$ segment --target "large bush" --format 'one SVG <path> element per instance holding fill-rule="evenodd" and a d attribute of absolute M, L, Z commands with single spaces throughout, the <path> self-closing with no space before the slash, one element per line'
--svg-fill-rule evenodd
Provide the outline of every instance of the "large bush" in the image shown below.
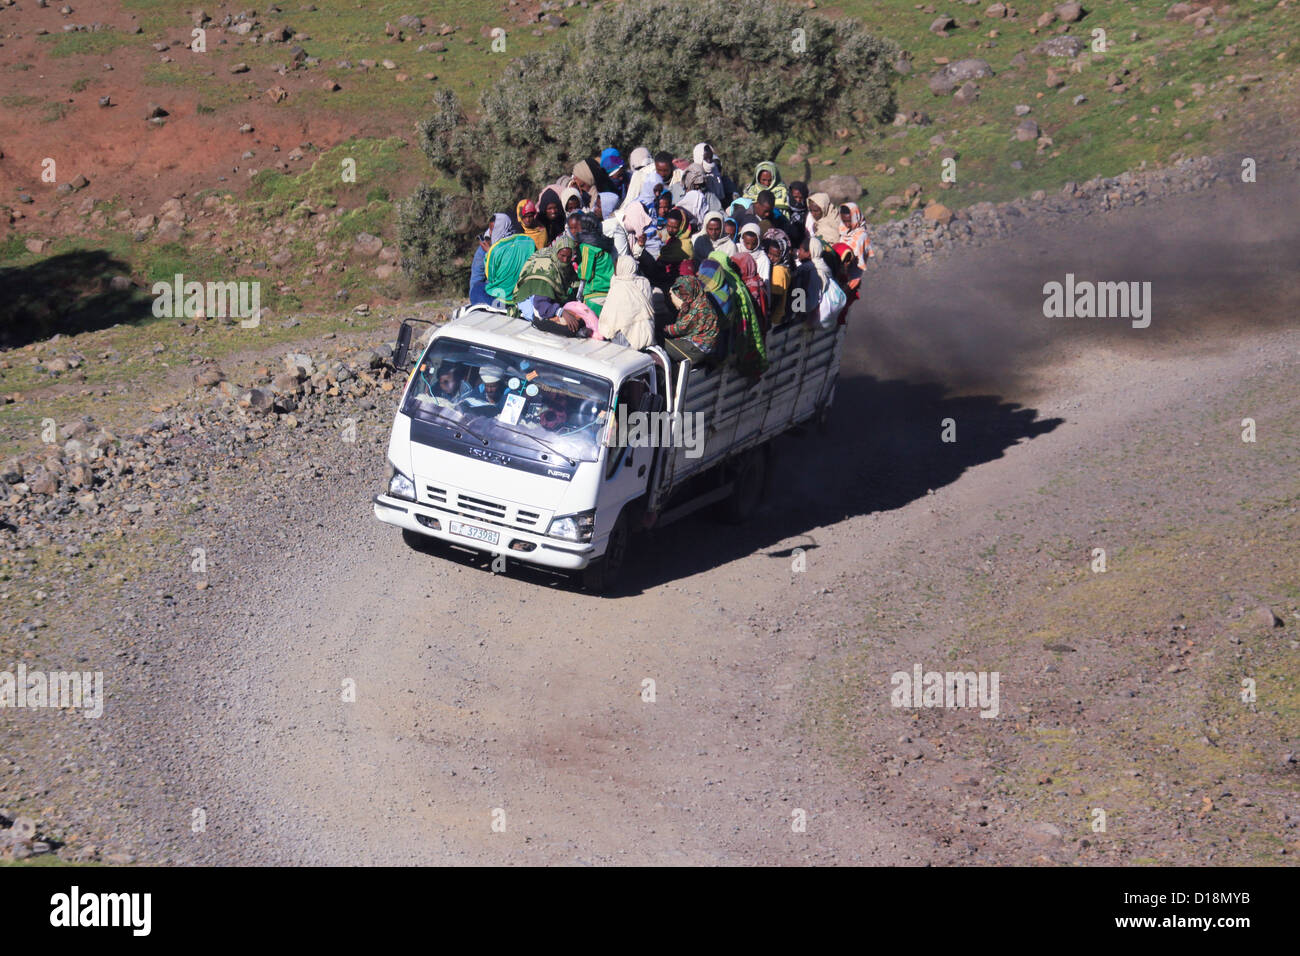
<path fill-rule="evenodd" d="M 891 43 L 869 36 L 855 20 L 832 21 L 778 0 L 640 0 L 594 12 L 560 44 L 508 63 L 500 80 L 481 94 L 477 117 L 468 118 L 452 92 L 440 91 L 432 117 L 420 124 L 420 146 L 440 173 L 456 180 L 480 209 L 509 211 L 520 196 L 533 195 L 580 159 L 613 145 L 626 155 L 638 144 L 688 157 L 695 142 L 710 141 L 737 182 L 746 181 L 757 161 L 774 159 L 787 141 L 824 138 L 835 128 L 889 118 L 894 105 L 889 66 L 898 51 Z"/>

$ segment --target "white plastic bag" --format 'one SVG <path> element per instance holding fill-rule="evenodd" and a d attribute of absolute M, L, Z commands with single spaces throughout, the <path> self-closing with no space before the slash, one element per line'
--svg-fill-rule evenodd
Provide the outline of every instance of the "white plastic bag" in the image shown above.
<path fill-rule="evenodd" d="M 821 328 L 828 330 L 835 326 L 840 314 L 847 304 L 847 299 L 845 293 L 833 279 L 825 279 L 819 304 L 818 322 Z"/>

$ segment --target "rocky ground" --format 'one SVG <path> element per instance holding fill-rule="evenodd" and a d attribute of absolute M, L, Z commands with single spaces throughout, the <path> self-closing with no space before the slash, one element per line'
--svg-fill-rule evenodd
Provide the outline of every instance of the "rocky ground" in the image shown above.
<path fill-rule="evenodd" d="M 3 467 L 0 520 L 1 664 L 104 670 L 110 702 L 101 721 L 58 710 L 0 714 L 0 838 L 11 855 L 154 862 L 1120 862 L 1247 863 L 1295 859 L 1299 594 L 1296 590 L 1298 352 L 1295 158 L 1278 148 L 1260 158 L 1260 184 L 1241 184 L 1233 158 L 1079 185 L 1067 195 L 962 211 L 945 224 L 922 213 L 878 236 L 879 269 L 853 322 L 831 434 L 781 440 L 775 493 L 756 522 L 737 533 L 704 520 L 642 538 L 626 591 L 601 601 L 525 568 L 497 577 L 470 556 L 412 551 L 369 514 L 398 389 L 384 330 L 305 341 L 225 367 L 187 367 L 178 388 L 144 396 L 133 428 L 67 420 Z M 1161 305 L 1151 328 L 1043 319 L 1041 285 L 1065 274 L 1156 280 Z M 891 709 L 887 676 L 913 665 L 948 666 L 1003 673 L 1002 716 Z M 84 363 L 74 340 L 7 356 Z M 1259 701 L 1235 707 L 1242 674 L 1258 680 Z M 1111 570 L 1090 571 L 1092 547 L 1108 548 Z M 952 447 L 935 441 L 945 417 L 960 429 Z M 1242 418 L 1259 422 L 1259 442 L 1240 441 Z M 644 677 L 658 683 L 656 703 L 640 699 Z M 791 830 L 792 811 L 806 811 L 807 832 Z M 510 820 L 505 834 L 490 829 L 494 809 Z M 357 701 L 341 701 L 342 681 L 355 681 Z M 1091 830 L 1096 808 L 1107 811 L 1107 830 Z"/>

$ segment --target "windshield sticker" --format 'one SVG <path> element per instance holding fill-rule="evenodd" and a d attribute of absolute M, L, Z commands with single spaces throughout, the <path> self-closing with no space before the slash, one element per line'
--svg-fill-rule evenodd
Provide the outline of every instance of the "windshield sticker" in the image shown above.
<path fill-rule="evenodd" d="M 517 424 L 526 401 L 525 395 L 517 394 L 509 394 L 505 399 L 504 407 L 498 416 L 499 420 L 511 425 Z"/>

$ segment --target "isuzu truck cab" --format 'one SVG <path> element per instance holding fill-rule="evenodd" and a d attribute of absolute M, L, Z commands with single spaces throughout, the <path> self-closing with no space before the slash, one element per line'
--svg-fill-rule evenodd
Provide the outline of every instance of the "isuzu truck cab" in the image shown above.
<path fill-rule="evenodd" d="M 811 328 L 801 323 L 771 330 L 766 340 L 770 367 L 756 385 L 729 368 L 704 369 L 673 361 L 657 346 L 641 352 L 613 342 L 559 336 L 487 306 L 466 306 L 432 332 L 414 365 L 395 417 L 388 449 L 389 477 L 386 490 L 372 500 L 376 518 L 401 528 L 409 544 L 428 536 L 461 547 L 580 575 L 587 590 L 604 592 L 618 576 L 632 532 L 716 505 L 729 520 L 743 520 L 760 505 L 767 481 L 769 440 L 783 431 L 826 416 L 832 401 L 844 330 Z M 410 354 L 411 326 L 404 323 L 395 350 L 394 363 L 402 368 Z"/>

